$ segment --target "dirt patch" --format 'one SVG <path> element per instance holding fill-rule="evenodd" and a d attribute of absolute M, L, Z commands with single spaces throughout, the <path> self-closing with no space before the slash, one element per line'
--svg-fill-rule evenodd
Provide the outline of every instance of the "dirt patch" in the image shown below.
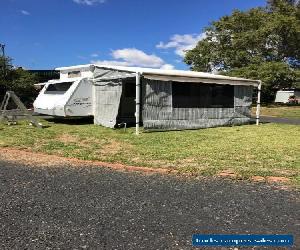
<path fill-rule="evenodd" d="M 0 160 L 15 163 L 19 163 L 30 166 L 35 167 L 49 167 L 68 166 L 72 167 L 87 166 L 93 166 L 104 167 L 112 169 L 119 171 L 127 171 L 140 172 L 148 174 L 160 173 L 161 174 L 174 174 L 180 176 L 193 176 L 189 173 L 182 173 L 176 169 L 164 168 L 154 168 L 146 167 L 130 166 L 119 163 L 111 163 L 99 161 L 82 160 L 74 158 L 68 158 L 60 156 L 54 155 L 50 155 L 42 153 L 34 152 L 27 150 L 11 148 L 0 148 Z M 256 181 L 265 181 L 271 183 L 285 184 L 290 182 L 290 179 L 285 177 L 279 177 L 271 176 L 265 178 L 261 176 L 254 176 L 249 180 Z M 231 170 L 223 170 L 217 174 L 218 177 L 236 179 L 238 179 L 239 176 Z"/>
<path fill-rule="evenodd" d="M 91 148 L 94 143 L 95 145 L 95 143 L 100 145 L 104 143 L 95 139 L 80 139 L 79 136 L 68 134 L 64 133 L 66 134 L 59 135 L 57 138 L 56 136 L 56 140 L 64 143 L 65 144 L 75 144 L 81 147 L 86 148 Z"/>
<path fill-rule="evenodd" d="M 109 143 L 105 144 L 100 151 L 100 154 L 105 155 L 109 155 L 116 154 L 120 151 L 126 147 L 128 146 L 126 144 L 126 146 L 119 142 L 114 140 L 110 140 Z"/>
<path fill-rule="evenodd" d="M 78 137 L 73 135 L 67 134 L 61 134 L 63 135 L 59 135 L 57 138 L 58 141 L 65 143 L 77 143 L 79 141 Z"/>
<path fill-rule="evenodd" d="M 173 174 L 179 173 L 175 170 L 173 170 L 158 168 L 153 168 L 132 166 L 128 166 L 123 164 L 117 163 L 110 163 L 98 161 L 81 160 L 74 158 L 67 158 L 59 156 L 40 153 L 22 150 L 18 149 L 6 148 L 0 148 L 0 160 L 11 162 L 16 162 L 31 166 L 41 166 L 41 167 L 45 166 L 49 167 L 54 166 L 61 166 L 66 165 L 75 167 L 78 166 L 94 166 L 105 167 L 117 170 L 124 171 L 130 171 L 152 173 L 175 173 Z"/>
<path fill-rule="evenodd" d="M 265 182 L 266 180 L 264 177 L 260 176 L 252 176 L 251 179 L 252 181 L 257 182 Z"/>
<path fill-rule="evenodd" d="M 270 176 L 266 178 L 267 180 L 267 182 L 272 183 L 286 183 L 290 182 L 290 179 L 286 177 L 280 177 Z"/>
<path fill-rule="evenodd" d="M 40 153 L 36 153 L 23 150 L 6 148 L 0 148 L 0 160 L 2 160 L 12 162 L 16 162 L 28 165 L 50 166 L 64 165 L 68 164 L 68 160 L 65 158 L 58 156 L 44 154 Z"/>
<path fill-rule="evenodd" d="M 188 168 L 197 169 L 199 171 L 207 169 L 209 166 L 205 160 L 206 159 L 201 159 L 201 160 L 193 158 L 183 158 L 185 159 L 176 160 L 175 164 L 180 167 L 177 168 L 184 167 Z"/>
<path fill-rule="evenodd" d="M 224 170 L 220 172 L 216 175 L 220 177 L 231 178 L 237 178 L 237 174 L 235 173 L 231 170 Z"/>

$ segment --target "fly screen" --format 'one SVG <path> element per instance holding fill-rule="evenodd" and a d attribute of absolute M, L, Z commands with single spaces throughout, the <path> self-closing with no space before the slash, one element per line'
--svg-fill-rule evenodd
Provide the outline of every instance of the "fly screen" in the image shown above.
<path fill-rule="evenodd" d="M 215 107 L 226 108 L 230 108 L 234 107 L 234 86 L 230 85 L 205 84 L 201 83 L 190 83 L 172 82 L 172 103 L 174 108 L 206 108 Z"/>

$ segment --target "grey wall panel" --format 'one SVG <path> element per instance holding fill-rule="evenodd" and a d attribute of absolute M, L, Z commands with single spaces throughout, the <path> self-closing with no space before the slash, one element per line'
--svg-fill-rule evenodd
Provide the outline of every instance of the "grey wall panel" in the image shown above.
<path fill-rule="evenodd" d="M 206 128 L 213 127 L 224 126 L 235 125 L 239 125 L 249 123 L 250 119 L 248 118 L 234 118 L 228 119 L 222 118 L 224 119 L 210 119 L 186 120 L 150 120 L 146 122 L 144 122 L 144 127 L 145 129 L 154 130 L 171 130 L 192 129 Z"/>
<path fill-rule="evenodd" d="M 126 78 L 135 77 L 135 73 L 131 73 L 114 70 L 109 69 L 105 69 L 97 67 L 96 67 L 94 71 L 93 77 L 96 85 L 98 82 L 102 82 L 104 80 L 109 80 Z"/>
<path fill-rule="evenodd" d="M 116 120 L 118 113 L 121 95 L 122 93 L 122 81 L 116 81 L 102 82 L 98 81 L 97 84 L 93 86 L 94 90 L 94 123 L 100 125 L 113 128 L 116 124 Z"/>
<path fill-rule="evenodd" d="M 143 84 L 145 89 L 145 93 L 143 109 L 143 123 L 145 129 L 191 129 L 212 127 L 228 125 L 249 123 L 250 119 L 250 115 L 252 99 L 252 94 L 253 86 L 235 86 L 234 91 L 234 108 L 172 108 L 172 82 L 166 82 L 147 79 L 143 79 Z"/>

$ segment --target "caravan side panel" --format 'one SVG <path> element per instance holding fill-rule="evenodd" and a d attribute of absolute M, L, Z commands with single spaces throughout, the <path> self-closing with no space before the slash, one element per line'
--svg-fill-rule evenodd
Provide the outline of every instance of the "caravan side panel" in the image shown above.
<path fill-rule="evenodd" d="M 69 99 L 64 108 L 65 108 L 65 112 L 66 116 L 91 116 L 93 115 L 92 104 L 92 83 L 90 80 L 86 79 L 82 79 L 78 84 Z"/>

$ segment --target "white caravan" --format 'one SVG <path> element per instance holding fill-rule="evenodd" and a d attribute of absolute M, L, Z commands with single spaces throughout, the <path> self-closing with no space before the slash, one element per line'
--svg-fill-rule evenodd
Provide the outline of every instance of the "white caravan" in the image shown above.
<path fill-rule="evenodd" d="M 276 92 L 275 103 L 288 103 L 291 96 L 295 96 L 295 99 L 299 100 L 300 98 L 300 91 L 299 89 L 296 89 L 292 90 L 280 90 Z"/>
<path fill-rule="evenodd" d="M 92 83 L 91 79 L 93 75 L 93 71 L 94 67 L 91 65 L 81 65 L 74 67 L 57 68 L 60 72 L 60 79 L 56 80 L 51 80 L 45 83 L 37 84 L 40 85 L 44 85 L 33 105 L 36 113 L 44 114 L 54 116 L 68 117 L 71 116 L 93 116 L 92 99 Z"/>

